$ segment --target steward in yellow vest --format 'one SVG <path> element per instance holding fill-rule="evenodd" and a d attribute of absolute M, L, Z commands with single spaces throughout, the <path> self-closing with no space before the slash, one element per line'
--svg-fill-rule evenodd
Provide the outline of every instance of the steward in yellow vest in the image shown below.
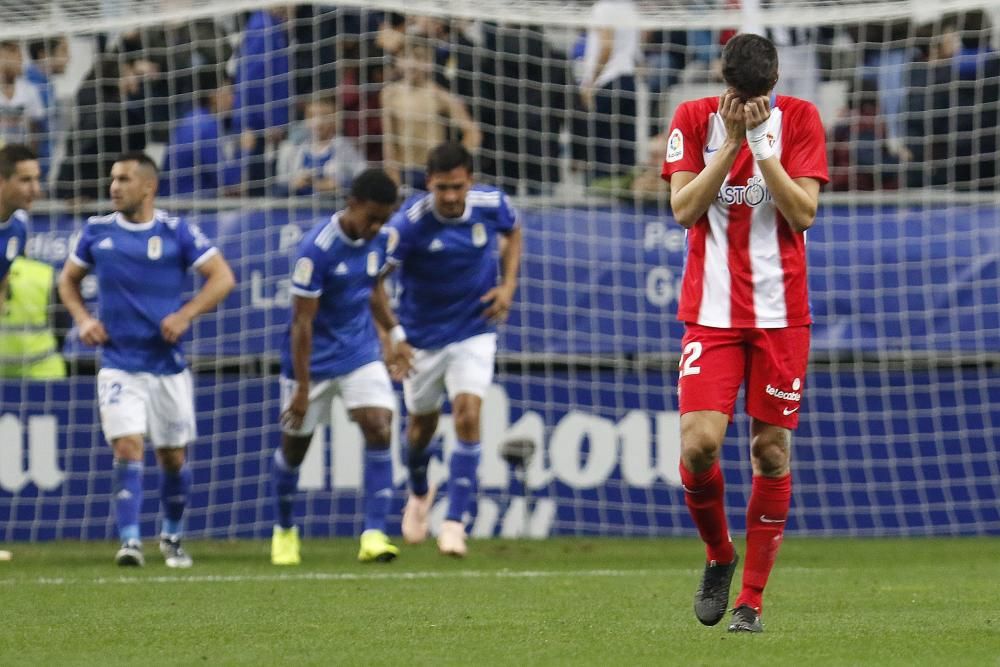
<path fill-rule="evenodd" d="M 17 377 L 33 379 L 57 379 L 66 377 L 66 367 L 65 362 L 58 350 L 56 337 L 51 324 L 50 307 L 54 284 L 54 269 L 50 264 L 19 256 L 11 266 L 8 278 L 8 292 L 6 300 L 0 308 L 0 377 Z"/>

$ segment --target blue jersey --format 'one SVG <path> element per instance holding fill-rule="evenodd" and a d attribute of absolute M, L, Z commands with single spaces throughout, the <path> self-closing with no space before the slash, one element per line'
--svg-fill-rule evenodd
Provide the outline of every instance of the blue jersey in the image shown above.
<path fill-rule="evenodd" d="M 0 223 L 0 280 L 6 277 L 13 262 L 18 256 L 24 255 L 27 236 L 27 223 L 28 217 L 26 212 L 22 210 L 17 210 L 11 216 L 9 220 Z"/>
<path fill-rule="evenodd" d="M 379 343 L 370 308 L 370 297 L 377 280 L 385 265 L 389 234 L 383 230 L 370 241 L 349 239 L 341 229 L 338 212 L 325 223 L 317 225 L 307 233 L 300 244 L 293 270 L 291 292 L 295 296 L 319 299 L 316 317 L 314 321 L 310 370 L 311 380 L 316 381 L 342 376 L 381 358 Z M 282 375 L 294 379 L 291 352 L 290 328 L 282 352 Z"/>
<path fill-rule="evenodd" d="M 88 220 L 70 260 L 80 266 L 92 270 L 97 277 L 99 294 L 99 315 L 110 340 L 103 346 L 102 367 L 161 375 L 180 373 L 186 367 L 180 344 L 170 344 L 161 336 L 161 320 L 182 306 L 181 298 L 188 269 L 199 266 L 216 254 L 217 250 L 196 226 L 157 210 L 152 221 L 145 223 L 131 223 L 120 214 L 93 217 Z"/>
<path fill-rule="evenodd" d="M 397 313 L 412 346 L 422 349 L 434 349 L 481 334 L 495 331 L 495 326 L 482 316 L 487 305 L 479 299 L 498 284 L 498 234 L 508 234 L 517 224 L 516 214 L 504 193 L 492 187 L 476 186 L 467 194 L 464 214 L 458 219 L 441 218 L 433 208 L 433 194 L 412 197 L 391 220 L 388 226 L 398 235 L 389 262 L 399 266 L 398 279 L 401 290 Z"/>

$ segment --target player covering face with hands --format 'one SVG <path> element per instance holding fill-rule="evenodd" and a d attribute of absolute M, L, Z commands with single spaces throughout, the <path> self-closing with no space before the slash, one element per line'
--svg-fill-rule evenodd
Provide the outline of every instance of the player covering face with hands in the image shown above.
<path fill-rule="evenodd" d="M 727 87 L 720 97 L 684 102 L 673 117 L 662 174 L 671 184 L 671 206 L 677 222 L 687 229 L 687 255 L 677 317 L 686 324 L 680 366 L 681 457 L 680 472 L 689 511 L 707 550 L 706 565 L 693 605 L 699 622 L 717 625 L 728 608 L 730 585 L 739 559 L 729 536 L 719 455 L 741 384 L 745 387 L 746 409 L 751 417 L 750 457 L 753 470 L 752 490 L 746 512 L 746 547 L 742 584 L 728 629 L 733 632 L 760 632 L 764 590 L 782 539 L 791 499 L 790 444 L 803 399 L 811 320 L 807 290 L 804 232 L 815 222 L 820 185 L 828 181 L 824 132 L 815 106 L 803 100 L 771 93 L 778 80 L 777 53 L 772 43 L 758 35 L 740 34 L 731 39 L 723 50 L 723 74 Z"/>

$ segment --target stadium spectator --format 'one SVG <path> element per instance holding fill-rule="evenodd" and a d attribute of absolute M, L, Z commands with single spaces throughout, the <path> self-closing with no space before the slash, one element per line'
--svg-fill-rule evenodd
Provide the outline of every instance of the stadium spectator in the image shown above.
<path fill-rule="evenodd" d="M 484 132 L 480 164 L 482 175 L 495 177 L 496 183 L 508 192 L 515 195 L 521 186 L 531 195 L 551 191 L 551 185 L 559 182 L 560 133 L 570 104 L 570 65 L 565 55 L 547 42 L 540 28 L 522 25 L 483 25 L 483 46 L 486 56 L 476 56 L 471 50 L 469 58 L 475 66 L 471 78 L 476 83 L 474 108 Z"/>
<path fill-rule="evenodd" d="M 143 498 L 144 441 L 148 434 L 161 469 L 160 496 L 163 513 L 159 547 L 168 568 L 188 568 L 193 562 L 181 545 L 183 515 L 190 495 L 192 472 L 186 461 L 186 446 L 196 438 L 193 382 L 179 343 L 196 317 L 214 309 L 236 285 L 231 270 L 219 252 L 197 227 L 155 208 L 157 170 L 154 162 L 142 152 L 120 155 L 112 165 L 111 198 L 114 214 L 89 218 L 59 278 L 59 295 L 74 319 L 82 343 L 101 347 L 101 367 L 97 376 L 99 410 L 103 432 L 114 453 L 113 501 L 121 547 L 114 557 L 118 566 L 142 566 L 144 562 L 139 522 Z M 81 282 L 90 270 L 96 275 L 100 296 L 98 317 L 91 315 L 82 299 Z M 188 270 L 194 268 L 205 280 L 186 304 L 181 299 Z"/>
<path fill-rule="evenodd" d="M 808 357 L 811 316 L 807 288 L 804 232 L 815 220 L 821 183 L 828 181 L 824 132 L 816 107 L 807 101 L 779 95 L 770 100 L 778 75 L 777 50 L 767 38 L 751 34 L 733 36 L 722 52 L 722 70 L 727 88 L 720 98 L 709 97 L 680 104 L 672 123 L 662 172 L 671 184 L 671 205 L 676 221 L 687 229 L 687 254 L 677 317 L 685 323 L 680 370 L 681 454 L 680 475 L 689 512 L 706 546 L 706 565 L 694 602 L 696 618 L 705 625 L 717 625 L 728 609 L 730 585 L 738 560 L 727 526 L 724 485 L 719 459 L 741 384 L 746 386 L 746 409 L 751 417 L 752 488 L 746 512 L 746 552 L 741 589 L 734 606 L 729 632 L 761 632 L 762 595 L 778 552 L 791 500 L 790 434 L 798 424 Z"/>
<path fill-rule="evenodd" d="M 923 59 L 913 62 L 907 74 L 909 90 L 905 103 L 908 148 L 914 159 L 906 175 L 910 187 L 953 185 L 963 189 L 993 190 L 1000 187 L 1000 173 L 997 166 L 997 155 L 1000 143 L 1000 56 L 990 45 L 988 20 L 982 12 L 970 12 L 944 18 L 938 25 L 929 27 L 933 32 Z"/>
<path fill-rule="evenodd" d="M 204 69 L 198 73 L 194 108 L 175 123 L 165 157 L 160 182 L 160 195 L 213 197 L 238 194 L 241 181 L 241 152 L 254 146 L 240 146 L 241 137 L 230 132 L 233 100 L 230 82 L 213 69 Z"/>
<path fill-rule="evenodd" d="M 245 179 L 250 194 L 265 194 L 268 171 L 265 153 L 269 147 L 275 146 L 286 133 L 293 111 L 291 56 L 289 45 L 288 8 L 275 7 L 253 13 L 246 24 L 236 58 L 234 113 L 235 129 L 248 134 L 247 145 L 251 136 L 254 144 L 245 161 Z"/>
<path fill-rule="evenodd" d="M 28 81 L 24 74 L 24 62 L 21 43 L 9 40 L 0 42 L 0 142 L 5 143 L 25 144 L 37 152 L 38 146 L 43 140 L 41 132 L 46 118 L 46 112 L 38 89 Z"/>
<path fill-rule="evenodd" d="M 588 173 L 590 180 L 626 174 L 635 163 L 636 119 L 636 66 L 640 58 L 640 31 L 636 27 L 639 17 L 638 12 L 632 0 L 597 0 L 591 10 L 591 27 L 587 33 L 580 90 L 580 101 L 586 117 L 583 139 L 587 149 Z"/>
<path fill-rule="evenodd" d="M 386 299 L 373 297 L 373 289 L 383 289 L 379 279 L 391 248 L 391 235 L 380 230 L 398 206 L 398 186 L 382 171 L 372 169 L 360 174 L 353 184 L 346 208 L 311 230 L 301 242 L 292 274 L 292 314 L 281 362 L 282 441 L 273 458 L 272 489 L 276 506 L 276 523 L 273 530 L 271 560 L 274 565 L 297 565 L 300 561 L 300 542 L 294 519 L 294 501 L 302 464 L 319 423 L 331 421 L 330 404 L 339 394 L 365 439 L 364 474 L 365 517 L 358 559 L 363 562 L 389 562 L 400 553 L 386 536 L 386 518 L 393 495 L 392 456 L 389 450 L 396 399 L 383 358 L 375 322 L 387 332 L 398 325 Z"/>
<path fill-rule="evenodd" d="M 336 89 L 340 120 L 340 132 L 351 139 L 370 163 L 380 163 L 383 159 L 383 114 L 381 106 L 381 92 L 387 67 L 382 52 L 367 42 L 353 43 L 345 52 L 345 64 L 339 74 L 339 83 Z"/>
<path fill-rule="evenodd" d="M 287 153 L 285 159 L 279 159 L 276 176 L 277 182 L 286 188 L 290 195 L 333 195 L 347 192 L 354 177 L 366 169 L 366 161 L 349 138 L 338 136 L 337 129 L 338 120 L 336 106 L 332 98 L 316 98 L 305 106 L 305 120 L 309 133 L 308 137 Z"/>
<path fill-rule="evenodd" d="M 866 191 L 897 188 L 899 184 L 899 156 L 893 152 L 884 120 L 878 109 L 879 94 L 873 81 L 861 79 L 859 89 L 848 94 L 848 105 L 832 129 L 830 147 L 830 180 L 832 190 L 859 190 Z"/>
<path fill-rule="evenodd" d="M 117 155 L 127 149 L 137 149 L 145 145 L 145 138 L 138 120 L 131 114 L 132 109 L 126 104 L 129 94 L 137 91 L 135 78 L 122 76 L 118 56 L 114 54 L 100 54 L 77 93 L 74 125 L 67 138 L 67 153 L 60 165 L 56 186 L 57 197 L 76 203 L 95 200 L 107 192 L 110 169 Z"/>
<path fill-rule="evenodd" d="M 517 215 L 504 194 L 495 188 L 473 185 L 473 157 L 461 144 L 450 142 L 435 147 L 428 156 L 427 183 L 431 193 L 413 196 L 389 223 L 397 240 L 388 260 L 398 268 L 402 296 L 398 310 L 400 325 L 389 333 L 390 344 L 386 357 L 392 374 L 402 381 L 407 414 L 407 437 L 410 494 L 402 520 L 403 538 L 410 543 L 422 542 L 428 535 L 428 514 L 436 491 L 428 485 L 429 445 L 436 432 L 445 394 L 449 398 L 458 442 L 449 462 L 448 507 L 437 539 L 441 554 L 463 557 L 467 553 L 464 516 L 476 492 L 480 450 L 480 413 L 483 398 L 492 381 L 498 324 L 507 320 L 517 287 L 522 241 Z M 413 372 L 407 374 L 409 346 L 413 345 Z M 385 297 L 381 284 L 374 294 Z"/>
<path fill-rule="evenodd" d="M 456 125 L 461 133 L 463 145 L 470 151 L 476 150 L 481 144 L 481 133 L 460 99 L 439 86 L 431 77 L 432 53 L 425 40 L 410 37 L 399 65 L 402 79 L 384 86 L 381 95 L 381 104 L 383 111 L 383 148 L 386 170 L 397 182 L 415 189 L 425 189 L 425 166 L 431 149 L 447 139 L 450 125 Z"/>
<path fill-rule="evenodd" d="M 29 62 L 25 64 L 24 77 L 38 89 L 45 115 L 40 124 L 41 138 L 38 143 L 39 162 L 42 169 L 43 178 L 49 172 L 50 162 L 61 136 L 60 115 L 52 77 L 65 73 L 69 58 L 68 42 L 65 38 L 34 40 L 28 44 Z"/>
<path fill-rule="evenodd" d="M 637 201 L 647 201 L 651 202 L 665 200 L 670 191 L 669 185 L 661 176 L 664 156 L 667 150 L 667 132 L 663 132 L 650 138 L 646 157 L 642 165 L 637 169 L 630 186 L 631 193 Z"/>
<path fill-rule="evenodd" d="M 376 39 L 376 45 L 387 55 L 394 56 L 401 53 L 405 42 L 406 34 L 407 20 L 404 14 L 393 12 L 387 12 L 379 26 L 379 30 Z"/>

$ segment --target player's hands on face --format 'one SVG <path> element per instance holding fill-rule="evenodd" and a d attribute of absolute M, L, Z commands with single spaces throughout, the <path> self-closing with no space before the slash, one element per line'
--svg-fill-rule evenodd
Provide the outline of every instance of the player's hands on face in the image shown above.
<path fill-rule="evenodd" d="M 166 316 L 161 322 L 161 335 L 167 342 L 172 344 L 177 342 L 184 335 L 191 325 L 191 319 L 182 314 L 178 311 Z"/>
<path fill-rule="evenodd" d="M 309 387 L 299 384 L 293 396 L 289 405 L 281 415 L 281 423 L 286 429 L 296 430 L 300 428 L 309 405 Z"/>
<path fill-rule="evenodd" d="M 489 290 L 479 301 L 489 304 L 483 312 L 483 317 L 494 323 L 504 323 L 507 319 L 512 305 L 514 294 L 514 290 L 504 285 L 499 285 Z"/>
<path fill-rule="evenodd" d="M 728 140 L 737 144 L 741 144 L 745 137 L 746 126 L 744 110 L 739 96 L 733 90 L 727 90 L 720 98 L 718 112 L 723 119 L 726 130 Z"/>
<path fill-rule="evenodd" d="M 79 336 L 82 342 L 88 345 L 93 346 L 102 345 L 108 341 L 109 337 L 102 323 L 96 318 L 91 317 L 79 324 Z"/>
<path fill-rule="evenodd" d="M 770 113 L 770 99 L 766 96 L 759 96 L 747 100 L 743 105 L 742 109 L 746 128 L 751 129 L 758 127 L 769 119 Z"/>
<path fill-rule="evenodd" d="M 414 350 L 407 341 L 403 340 L 393 345 L 390 342 L 390 348 L 387 355 L 387 363 L 388 369 L 393 380 L 398 382 L 403 380 L 409 376 L 413 371 L 413 364 Z"/>

